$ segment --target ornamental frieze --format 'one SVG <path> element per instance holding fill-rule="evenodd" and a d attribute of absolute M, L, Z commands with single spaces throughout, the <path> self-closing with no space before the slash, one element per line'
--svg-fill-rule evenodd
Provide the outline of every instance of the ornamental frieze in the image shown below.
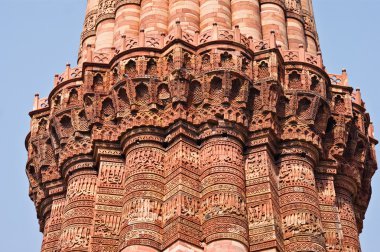
<path fill-rule="evenodd" d="M 29 157 L 25 169 L 30 184 L 29 195 L 35 205 L 41 229 L 45 233 L 41 252 L 64 251 L 118 252 L 123 251 L 226 251 L 319 251 L 360 251 L 359 237 L 371 193 L 370 181 L 377 167 L 376 160 L 374 131 L 359 90 L 349 87 L 347 71 L 343 70 L 341 74 L 328 74 L 323 63 L 311 1 L 291 0 L 201 0 L 160 1 L 156 0 L 89 0 L 85 16 L 77 67 L 67 64 L 64 72 L 55 76 L 53 90 L 47 99 L 35 95 L 30 131 L 25 142 Z"/>

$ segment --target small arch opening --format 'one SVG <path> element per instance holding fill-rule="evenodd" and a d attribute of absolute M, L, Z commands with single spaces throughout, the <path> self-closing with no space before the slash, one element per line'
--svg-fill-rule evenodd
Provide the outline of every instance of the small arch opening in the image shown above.
<path fill-rule="evenodd" d="M 136 62 L 133 60 L 129 60 L 125 66 L 125 72 L 127 76 L 127 77 L 131 77 L 135 76 L 136 72 L 137 72 L 136 67 Z"/>
<path fill-rule="evenodd" d="M 222 97 L 223 92 L 222 87 L 222 79 L 218 78 L 219 77 L 214 77 L 211 82 L 210 89 L 210 97 L 213 99 L 221 99 Z"/>
<path fill-rule="evenodd" d="M 268 63 L 265 61 L 261 61 L 258 67 L 258 77 L 261 78 L 266 78 L 270 76 L 269 67 Z"/>
<path fill-rule="evenodd" d="M 156 61 L 152 58 L 147 62 L 147 66 L 145 74 L 148 75 L 155 75 L 157 72 L 157 65 Z"/>
<path fill-rule="evenodd" d="M 242 88 L 242 83 L 240 79 L 234 79 L 232 82 L 232 86 L 230 94 L 230 99 L 231 101 L 235 100 L 240 97 L 240 93 Z"/>
<path fill-rule="evenodd" d="M 310 100 L 306 98 L 302 98 L 299 102 L 298 104 L 297 113 L 298 116 L 305 119 L 309 116 L 309 111 L 311 106 L 311 102 Z"/>
<path fill-rule="evenodd" d="M 223 67 L 230 67 L 230 66 L 232 62 L 233 58 L 231 54 L 227 52 L 225 52 L 220 55 L 220 66 Z"/>
<path fill-rule="evenodd" d="M 66 115 L 65 115 L 61 118 L 60 123 L 62 127 L 62 128 L 67 129 L 73 128 L 72 127 L 72 122 L 71 117 L 70 117 Z"/>
<path fill-rule="evenodd" d="M 201 84 L 197 81 L 192 81 L 189 88 L 188 103 L 190 105 L 194 105 L 198 104 L 202 102 L 202 93 Z"/>
<path fill-rule="evenodd" d="M 335 97 L 334 102 L 334 108 L 335 112 L 340 113 L 345 113 L 346 111 L 344 98 L 343 100 L 342 96 L 339 95 Z"/>
<path fill-rule="evenodd" d="M 70 94 L 69 92 L 69 97 L 68 104 L 71 105 L 72 105 L 78 102 L 78 91 L 75 89 L 71 89 Z"/>
<path fill-rule="evenodd" d="M 296 89 L 298 89 L 302 87 L 301 80 L 301 75 L 299 74 L 295 71 L 294 71 L 290 74 L 289 75 L 289 88 Z"/>
<path fill-rule="evenodd" d="M 149 92 L 148 88 L 145 84 L 141 83 L 137 86 L 136 87 L 136 101 L 140 104 L 148 104 L 149 100 Z"/>
<path fill-rule="evenodd" d="M 96 74 L 93 79 L 93 86 L 95 89 L 99 89 L 103 87 L 103 78 L 101 74 Z"/>
<path fill-rule="evenodd" d="M 118 98 L 122 107 L 125 107 L 130 104 L 129 100 L 126 90 L 127 89 L 121 88 L 120 88 L 118 92 Z"/>
<path fill-rule="evenodd" d="M 312 91 L 320 92 L 321 91 L 320 88 L 320 80 L 317 76 L 313 76 L 311 79 L 311 83 L 310 88 Z"/>

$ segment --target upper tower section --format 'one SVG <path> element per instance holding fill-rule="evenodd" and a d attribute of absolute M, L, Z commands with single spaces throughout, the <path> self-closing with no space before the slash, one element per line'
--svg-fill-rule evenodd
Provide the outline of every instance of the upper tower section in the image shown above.
<path fill-rule="evenodd" d="M 301 46 L 308 52 L 315 54 L 319 51 L 318 35 L 316 31 L 311 0 L 88 0 L 84 25 L 81 40 L 78 62 L 84 62 L 87 56 L 87 48 L 92 48 L 93 52 L 112 53 L 119 52 L 126 48 L 139 47 L 149 47 L 162 48 L 169 42 L 179 36 L 192 45 L 197 45 L 208 41 L 212 36 L 231 38 L 235 36 L 235 31 L 239 28 L 239 36 L 246 40 L 257 41 L 270 38 L 271 32 L 275 32 L 278 46 L 285 50 L 298 50 Z M 220 30 L 218 34 L 212 34 L 216 29 Z"/>

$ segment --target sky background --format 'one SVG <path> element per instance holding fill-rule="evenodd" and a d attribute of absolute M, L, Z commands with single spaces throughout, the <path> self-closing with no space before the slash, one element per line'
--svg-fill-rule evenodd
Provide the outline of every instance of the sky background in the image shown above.
<path fill-rule="evenodd" d="M 43 98 L 48 95 L 53 86 L 53 75 L 64 71 L 65 64 L 69 62 L 75 65 L 81 31 L 84 18 L 85 0 L 0 0 L 0 85 L 1 89 L 0 104 L 0 217 L 0 251 L 9 252 L 39 252 L 42 238 L 40 233 L 34 207 L 28 196 L 28 182 L 25 174 L 26 152 L 24 146 L 24 140 L 30 127 L 28 113 L 32 108 L 34 93 L 39 92 Z M 360 87 L 368 110 L 372 116 L 375 127 L 380 137 L 380 82 L 379 78 L 380 40 L 380 0 L 313 0 L 317 24 L 325 65 L 330 73 L 340 73 L 342 68 L 347 68 L 351 87 Z M 378 252 L 380 219 L 377 215 L 380 211 L 380 172 L 373 178 L 373 196 L 366 216 L 363 232 L 360 237 L 363 252 Z"/>

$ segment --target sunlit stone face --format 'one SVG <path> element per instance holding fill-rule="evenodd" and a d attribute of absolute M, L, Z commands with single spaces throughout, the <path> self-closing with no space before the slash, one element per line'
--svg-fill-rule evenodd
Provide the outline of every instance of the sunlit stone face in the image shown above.
<path fill-rule="evenodd" d="M 361 181 L 369 181 L 376 168 L 373 133 L 359 91 L 352 93 L 347 86 L 347 73 L 329 75 L 323 65 L 310 1 L 244 0 L 90 0 L 87 7 L 77 67 L 66 66 L 65 72 L 55 77 L 55 87 L 47 98 L 35 97 L 34 109 L 31 113 L 31 130 L 26 141 L 28 152 L 27 173 L 30 183 L 30 195 L 36 206 L 44 237 L 41 251 L 101 251 L 118 252 L 141 251 L 145 252 L 164 251 L 223 251 L 313 251 L 326 252 L 332 250 L 358 251 L 363 212 L 356 212 L 368 205 L 370 191 Z M 361 196 L 360 209 L 355 200 L 359 192 Z"/>

